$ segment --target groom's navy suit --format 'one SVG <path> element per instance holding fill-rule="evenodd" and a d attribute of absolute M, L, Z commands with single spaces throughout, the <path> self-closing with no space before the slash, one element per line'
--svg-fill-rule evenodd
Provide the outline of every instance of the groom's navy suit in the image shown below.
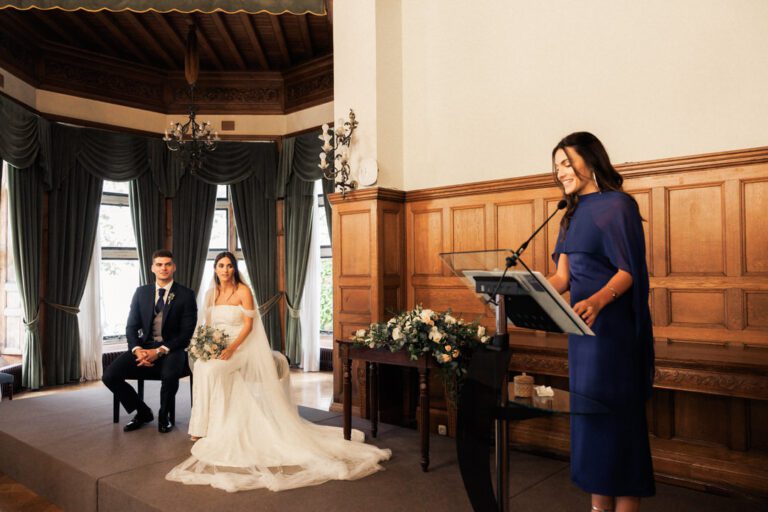
<path fill-rule="evenodd" d="M 126 383 L 125 379 L 148 378 L 161 380 L 160 405 L 159 417 L 164 420 L 169 412 L 168 406 L 174 399 L 179 385 L 178 381 L 183 375 L 187 365 L 187 354 L 184 349 L 189 345 L 197 320 L 197 308 L 194 291 L 174 282 L 168 293 L 162 312 L 162 341 L 153 340 L 153 323 L 155 316 L 155 283 L 137 288 L 132 300 L 126 330 L 129 351 L 123 354 L 108 366 L 104 373 L 103 381 L 113 392 L 124 407 L 128 413 L 147 406 L 142 403 L 133 387 Z M 134 348 L 155 349 L 162 346 L 170 350 L 166 355 L 157 359 L 152 367 L 137 366 L 136 358 L 132 352 Z"/>

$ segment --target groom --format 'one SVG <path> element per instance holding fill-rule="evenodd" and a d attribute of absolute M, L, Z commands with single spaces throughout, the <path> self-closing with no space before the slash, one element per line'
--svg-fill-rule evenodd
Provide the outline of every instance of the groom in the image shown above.
<path fill-rule="evenodd" d="M 184 349 L 188 346 L 194 331 L 197 319 L 197 306 L 193 291 L 173 281 L 173 275 L 176 269 L 172 253 L 167 250 L 158 250 L 153 254 L 151 271 L 156 277 L 155 283 L 139 287 L 133 296 L 126 328 L 126 335 L 130 352 L 124 353 L 108 366 L 103 375 L 103 382 L 116 396 L 128 413 L 137 411 L 137 415 L 123 428 L 126 432 L 137 430 L 154 419 L 151 409 L 140 399 L 133 387 L 126 383 L 125 379 L 149 378 L 161 380 L 160 407 L 158 414 L 158 430 L 162 433 L 171 432 L 173 425 L 170 420 L 168 406 L 174 401 L 181 377 L 187 365 L 187 354 Z"/>

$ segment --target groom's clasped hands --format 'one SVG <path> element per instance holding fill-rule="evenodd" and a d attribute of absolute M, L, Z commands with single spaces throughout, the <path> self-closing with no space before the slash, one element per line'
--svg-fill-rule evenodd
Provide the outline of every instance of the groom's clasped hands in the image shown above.
<path fill-rule="evenodd" d="M 153 367 L 155 361 L 160 357 L 157 355 L 157 351 L 153 350 L 140 349 L 136 349 L 134 353 L 136 358 L 137 366 L 142 367 Z"/>

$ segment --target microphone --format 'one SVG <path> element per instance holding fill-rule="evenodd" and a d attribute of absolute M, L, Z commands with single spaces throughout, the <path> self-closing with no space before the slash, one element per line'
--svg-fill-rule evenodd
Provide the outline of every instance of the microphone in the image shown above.
<path fill-rule="evenodd" d="M 510 267 L 515 266 L 522 253 L 527 247 L 530 242 L 548 223 L 559 210 L 566 208 L 568 202 L 564 199 L 558 202 L 557 208 L 532 234 L 510 257 L 507 257 L 506 261 L 507 269 Z"/>
<path fill-rule="evenodd" d="M 557 212 L 567 207 L 567 201 L 563 199 L 558 202 L 556 210 L 551 214 L 512 255 L 506 258 L 506 267 L 495 287 L 488 302 L 496 305 L 495 296 L 508 270 L 517 264 L 518 260 L 521 262 L 520 257 L 527 247 L 532 239 L 544 228 Z M 527 266 L 523 263 L 524 266 L 530 271 Z"/>

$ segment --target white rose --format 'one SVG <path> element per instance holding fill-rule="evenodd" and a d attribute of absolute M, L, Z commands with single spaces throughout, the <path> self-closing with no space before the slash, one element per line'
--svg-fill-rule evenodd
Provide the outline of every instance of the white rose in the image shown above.
<path fill-rule="evenodd" d="M 446 363 L 444 362 L 448 362 L 451 360 L 451 356 L 448 354 L 441 354 L 440 359 L 441 362 Z"/>
<path fill-rule="evenodd" d="M 431 309 L 425 309 L 420 313 L 420 317 L 421 321 L 425 323 L 430 325 L 434 325 L 434 323 L 431 318 L 434 313 Z"/>
<path fill-rule="evenodd" d="M 390 325 L 395 324 L 397 320 L 396 317 L 394 317 L 389 320 L 388 320 L 387 324 Z"/>
<path fill-rule="evenodd" d="M 443 334 L 438 330 L 437 326 L 433 326 L 429 333 L 429 339 L 435 342 L 439 342 L 443 337 Z"/>
<path fill-rule="evenodd" d="M 487 343 L 487 341 L 491 338 L 488 336 L 484 336 L 480 338 L 481 343 Z"/>
<path fill-rule="evenodd" d="M 365 336 L 366 332 L 366 330 L 364 329 L 360 329 L 356 331 L 355 336 L 361 338 Z"/>
<path fill-rule="evenodd" d="M 217 342 L 221 340 L 222 335 L 220 331 L 215 331 L 212 336 L 213 340 L 217 341 Z"/>
<path fill-rule="evenodd" d="M 403 334 L 399 326 L 394 328 L 392 332 L 392 336 L 393 340 L 399 340 L 403 338 Z"/>
<path fill-rule="evenodd" d="M 446 313 L 444 321 L 448 324 L 453 324 L 457 323 L 457 320 L 453 317 L 447 314 Z"/>
<path fill-rule="evenodd" d="M 374 347 L 375 349 L 375 344 L 376 343 L 372 342 L 369 344 L 369 348 L 373 349 Z"/>
<path fill-rule="evenodd" d="M 485 335 L 486 331 L 486 329 L 484 326 L 480 325 L 479 327 L 478 325 L 477 337 L 481 338 Z"/>

